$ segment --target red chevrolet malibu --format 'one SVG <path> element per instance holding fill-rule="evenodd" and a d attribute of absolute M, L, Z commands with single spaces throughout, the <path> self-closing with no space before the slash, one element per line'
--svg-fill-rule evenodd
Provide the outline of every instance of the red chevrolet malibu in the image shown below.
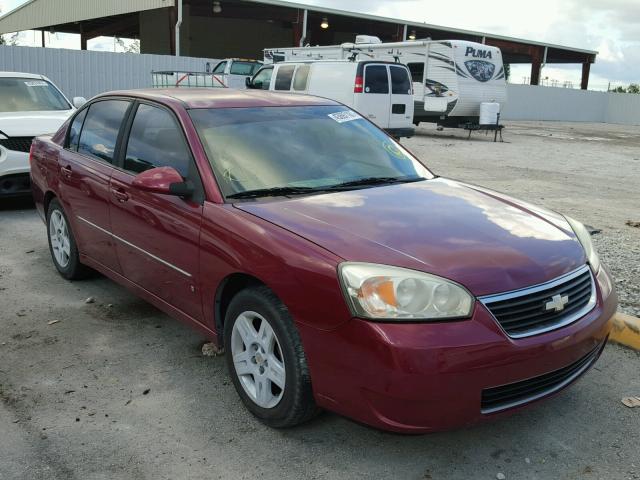
<path fill-rule="evenodd" d="M 383 429 L 404 432 L 423 432 L 457 427 L 498 416 L 559 392 L 594 365 L 605 344 L 617 301 L 611 278 L 595 252 L 585 226 L 574 220 L 477 186 L 438 177 L 397 142 L 360 115 L 339 103 L 315 97 L 252 91 L 179 89 L 117 92 L 96 97 L 77 112 L 54 136 L 35 139 L 31 153 L 33 190 L 38 210 L 45 220 L 53 263 L 63 277 L 74 280 L 96 269 L 174 317 L 193 326 L 225 348 L 230 375 L 245 406 L 264 423 L 276 427 L 294 426 L 327 409 Z"/>

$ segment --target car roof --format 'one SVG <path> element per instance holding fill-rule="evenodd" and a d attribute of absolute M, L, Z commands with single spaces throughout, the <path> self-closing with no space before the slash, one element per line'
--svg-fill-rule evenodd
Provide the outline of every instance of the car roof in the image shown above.
<path fill-rule="evenodd" d="M 287 93 L 281 93 L 258 90 L 239 90 L 227 88 L 170 88 L 166 89 L 147 89 L 129 90 L 108 92 L 100 95 L 98 97 L 112 96 L 131 97 L 154 101 L 165 104 L 179 102 L 186 108 L 194 109 L 201 108 L 227 108 L 250 107 L 293 106 L 338 105 L 340 103 L 325 98 L 306 95 Z"/>
<path fill-rule="evenodd" d="M 42 75 L 30 73 L 18 72 L 0 71 L 0 77 L 27 78 L 37 79 L 41 79 L 46 78 L 42 76 Z"/>

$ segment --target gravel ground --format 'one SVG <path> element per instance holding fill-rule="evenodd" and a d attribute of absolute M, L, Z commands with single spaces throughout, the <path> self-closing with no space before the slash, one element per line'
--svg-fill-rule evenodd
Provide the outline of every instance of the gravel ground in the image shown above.
<path fill-rule="evenodd" d="M 640 127 L 600 124 L 552 122 L 507 122 L 504 137 L 505 143 L 492 143 L 492 136 L 475 133 L 468 142 L 465 133 L 448 129 L 438 133 L 433 125 L 421 124 L 415 137 L 402 141 L 405 145 L 428 164 L 436 174 L 485 186 L 571 216 L 601 231 L 592 237 L 603 262 L 610 268 L 615 279 L 620 299 L 620 311 L 640 317 L 640 228 L 629 226 L 627 222 L 640 222 Z"/>
<path fill-rule="evenodd" d="M 595 367 L 573 386 L 556 397 L 498 421 L 456 431 L 420 436 L 402 436 L 376 431 L 328 412 L 300 428 L 281 431 L 264 427 L 244 409 L 228 377 L 223 357 L 202 357 L 202 336 L 164 314 L 101 275 L 82 282 L 64 282 L 52 265 L 46 243 L 45 227 L 28 202 L 3 202 L 0 211 L 0 480 L 289 479 L 494 479 L 498 478 L 543 480 L 640 479 L 638 449 L 640 410 L 622 406 L 622 397 L 640 395 L 640 353 L 609 344 Z M 638 135 L 633 130 L 607 126 L 510 124 L 504 138 L 511 143 L 494 144 L 481 137 L 468 142 L 460 134 L 421 128 L 417 137 L 405 142 L 441 174 L 485 185 L 569 214 L 603 230 L 593 238 L 616 276 L 628 312 L 637 309 L 639 230 L 624 224 L 638 215 L 638 193 L 632 181 L 637 178 Z M 615 139 L 579 141 L 564 138 L 560 135 Z"/>

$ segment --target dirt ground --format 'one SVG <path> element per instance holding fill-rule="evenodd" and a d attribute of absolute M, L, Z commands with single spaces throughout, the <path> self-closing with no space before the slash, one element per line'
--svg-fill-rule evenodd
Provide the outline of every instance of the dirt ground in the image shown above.
<path fill-rule="evenodd" d="M 327 412 L 303 427 L 281 431 L 269 429 L 253 419 L 240 402 L 227 375 L 223 357 L 207 358 L 199 354 L 203 338 L 103 277 L 72 283 L 64 281 L 55 271 L 47 249 L 44 226 L 28 201 L 0 204 L 0 480 L 75 479 L 89 480 L 258 478 L 269 479 L 495 479 L 500 472 L 510 479 L 640 479 L 640 409 L 629 409 L 621 404 L 622 397 L 640 394 L 640 353 L 609 344 L 597 365 L 575 385 L 554 398 L 499 421 L 458 431 L 420 436 L 403 436 L 380 432 Z M 481 184 L 571 215 L 602 231 L 594 237 L 604 261 L 612 268 L 628 312 L 638 311 L 640 229 L 625 225 L 626 220 L 640 221 L 640 128 L 548 123 L 509 123 L 503 145 L 476 134 L 469 142 L 462 133 L 421 127 L 416 137 L 403 142 L 442 175 Z"/>

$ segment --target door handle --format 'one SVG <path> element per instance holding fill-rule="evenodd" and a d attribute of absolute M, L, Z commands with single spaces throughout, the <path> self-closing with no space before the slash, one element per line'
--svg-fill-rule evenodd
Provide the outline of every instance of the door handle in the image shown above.
<path fill-rule="evenodd" d="M 129 196 L 124 190 L 120 189 L 112 189 L 112 193 L 117 200 L 122 203 L 127 201 L 129 198 Z"/>
<path fill-rule="evenodd" d="M 60 170 L 63 175 L 68 178 L 71 177 L 71 176 L 73 172 L 70 166 L 65 166 L 67 167 L 61 167 Z"/>

